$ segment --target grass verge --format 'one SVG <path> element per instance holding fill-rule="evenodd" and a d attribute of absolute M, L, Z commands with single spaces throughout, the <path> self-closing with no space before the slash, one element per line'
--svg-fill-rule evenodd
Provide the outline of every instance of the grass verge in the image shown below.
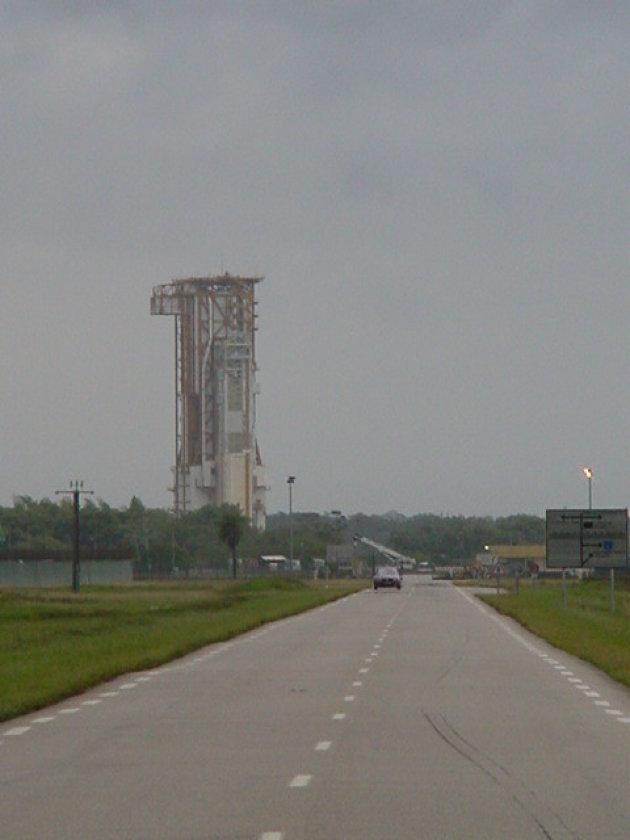
<path fill-rule="evenodd" d="M 84 587 L 79 595 L 56 589 L 0 590 L 0 721 L 44 707 L 123 673 L 154 667 L 211 643 L 223 641 L 269 622 L 310 609 L 362 589 L 366 583 L 348 580 L 330 581 L 327 587 L 321 583 L 279 579 L 253 581 L 150 584 L 110 587 Z"/>
<path fill-rule="evenodd" d="M 561 649 L 593 664 L 619 682 L 630 686 L 630 589 L 627 582 L 618 582 L 615 589 L 615 611 L 610 613 L 610 583 L 600 580 L 567 583 L 566 607 L 563 608 L 561 585 L 556 582 L 538 582 L 535 588 L 521 582 L 519 595 L 513 592 L 499 595 L 481 595 L 482 600 L 501 613 L 512 617 L 529 630 Z"/>

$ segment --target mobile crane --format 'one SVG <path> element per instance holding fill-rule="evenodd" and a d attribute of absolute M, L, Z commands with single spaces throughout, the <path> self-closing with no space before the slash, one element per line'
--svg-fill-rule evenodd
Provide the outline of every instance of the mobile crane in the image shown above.
<path fill-rule="evenodd" d="M 363 545 L 367 546 L 379 552 L 384 557 L 402 573 L 403 569 L 411 569 L 415 568 L 416 563 L 414 559 L 400 553 L 393 549 L 376 542 L 359 534 L 353 536 L 353 546 Z"/>

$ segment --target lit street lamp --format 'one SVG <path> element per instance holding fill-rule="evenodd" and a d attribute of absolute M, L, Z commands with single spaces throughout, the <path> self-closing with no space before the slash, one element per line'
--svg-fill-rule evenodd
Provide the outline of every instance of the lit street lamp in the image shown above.
<path fill-rule="evenodd" d="M 293 527 L 292 504 L 292 488 L 295 481 L 295 476 L 290 476 L 287 478 L 287 482 L 289 489 L 289 514 L 290 536 L 290 547 L 289 570 L 291 573 L 293 569 Z"/>
<path fill-rule="evenodd" d="M 584 467 L 583 472 L 588 481 L 588 507 L 590 511 L 592 508 L 592 486 L 593 472 L 590 467 Z"/>

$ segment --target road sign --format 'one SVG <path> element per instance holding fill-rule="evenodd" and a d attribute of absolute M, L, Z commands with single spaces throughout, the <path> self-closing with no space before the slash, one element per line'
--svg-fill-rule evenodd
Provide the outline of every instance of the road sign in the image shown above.
<path fill-rule="evenodd" d="M 593 510 L 567 509 L 547 509 L 546 514 L 546 568 L 628 568 L 628 509 L 597 509 Z"/>

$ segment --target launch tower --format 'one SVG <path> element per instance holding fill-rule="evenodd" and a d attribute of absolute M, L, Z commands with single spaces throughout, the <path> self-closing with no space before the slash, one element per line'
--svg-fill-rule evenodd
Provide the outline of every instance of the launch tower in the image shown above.
<path fill-rule="evenodd" d="M 255 287 L 263 278 L 233 276 L 227 273 L 222 276 L 180 279 L 154 287 L 151 299 L 151 315 L 174 315 L 175 323 L 175 432 L 174 505 L 177 512 L 197 509 L 209 503 L 219 507 L 224 503 L 237 505 L 257 528 L 265 528 L 265 499 L 266 485 L 263 466 L 255 434 L 256 367 L 255 352 L 256 313 Z"/>

